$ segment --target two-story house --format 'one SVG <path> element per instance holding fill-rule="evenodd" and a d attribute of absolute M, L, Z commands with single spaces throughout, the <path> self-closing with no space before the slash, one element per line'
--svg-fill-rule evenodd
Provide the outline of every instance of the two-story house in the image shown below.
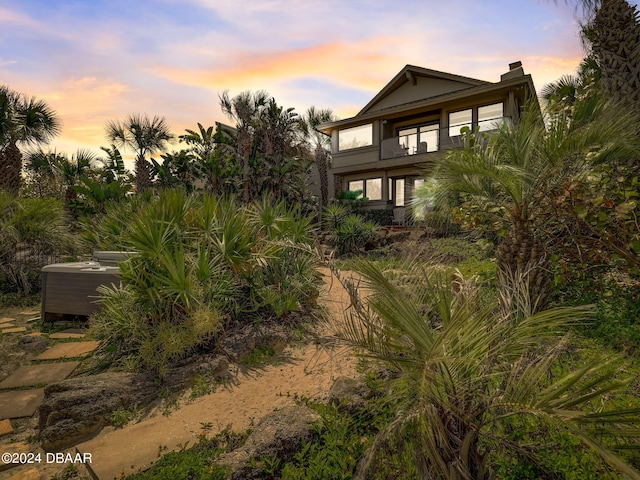
<path fill-rule="evenodd" d="M 332 163 L 330 171 L 330 192 L 362 190 L 369 200 L 365 207 L 369 209 L 398 209 L 407 205 L 415 187 L 422 184 L 427 162 L 443 159 L 446 150 L 460 145 L 461 128 L 466 126 L 484 131 L 492 130 L 507 118 L 516 117 L 530 96 L 536 96 L 531 75 L 525 75 L 520 61 L 510 64 L 508 72 L 502 75 L 499 82 L 494 83 L 409 65 L 405 66 L 356 116 L 321 125 L 318 130 L 332 137 Z"/>

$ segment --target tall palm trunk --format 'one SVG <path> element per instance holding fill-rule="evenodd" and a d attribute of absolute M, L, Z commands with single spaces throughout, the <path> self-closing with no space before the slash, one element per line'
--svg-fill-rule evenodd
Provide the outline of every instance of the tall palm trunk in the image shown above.
<path fill-rule="evenodd" d="M 136 189 L 137 193 L 142 193 L 147 190 L 151 187 L 151 166 L 144 156 L 138 156 L 135 163 L 136 177 Z"/>
<path fill-rule="evenodd" d="M 600 7 L 597 12 L 592 23 L 588 26 L 587 37 L 592 45 L 592 51 L 602 71 L 602 79 L 609 92 L 622 99 L 628 104 L 640 109 L 640 15 L 636 6 L 630 5 L 626 0 L 602 0 Z"/>
<path fill-rule="evenodd" d="M 316 164 L 318 171 L 320 182 L 321 204 L 321 208 L 323 209 L 327 206 L 328 200 L 328 177 L 326 156 L 326 152 L 321 145 L 317 145 L 315 151 Z"/>
<path fill-rule="evenodd" d="M 239 161 L 240 161 L 243 173 L 243 200 L 245 204 L 248 204 L 250 200 L 250 186 L 249 184 L 251 176 L 250 158 L 251 146 L 251 140 L 249 132 L 243 130 L 238 132 L 237 143 Z"/>
<path fill-rule="evenodd" d="M 15 143 L 11 143 L 2 151 L 0 151 L 0 190 L 4 190 L 13 194 L 18 194 L 21 184 L 22 154 Z"/>
<path fill-rule="evenodd" d="M 544 308 L 548 302 L 549 290 L 549 283 L 548 256 L 545 251 L 544 247 L 534 234 L 530 220 L 522 213 L 522 208 L 518 207 L 514 213 L 514 220 L 511 229 L 498 248 L 496 259 L 500 273 L 508 279 L 516 279 L 522 276 L 526 281 L 531 301 L 536 310 Z"/>

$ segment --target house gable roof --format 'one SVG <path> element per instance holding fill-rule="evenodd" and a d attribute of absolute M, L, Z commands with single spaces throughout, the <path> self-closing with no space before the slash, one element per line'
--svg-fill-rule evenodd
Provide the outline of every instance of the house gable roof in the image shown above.
<path fill-rule="evenodd" d="M 397 105 L 404 104 L 466 89 L 489 84 L 490 82 L 410 65 L 406 65 L 356 116 L 381 110 Z"/>

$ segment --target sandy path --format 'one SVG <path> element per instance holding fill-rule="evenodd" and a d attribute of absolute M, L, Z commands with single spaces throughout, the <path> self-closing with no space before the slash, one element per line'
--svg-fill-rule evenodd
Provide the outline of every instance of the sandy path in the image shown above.
<path fill-rule="evenodd" d="M 210 422 L 213 426 L 212 435 L 230 425 L 234 431 L 243 431 L 272 411 L 293 404 L 295 394 L 317 400 L 324 401 L 333 382 L 339 376 L 356 376 L 355 363 L 352 357 L 345 355 L 335 357 L 315 345 L 285 349 L 283 361 L 247 375 L 240 374 L 235 385 L 229 389 L 220 388 L 215 392 L 184 405 L 169 416 L 158 414 L 118 430 L 105 431 L 93 439 L 77 446 L 78 452 L 92 454 L 91 470 L 101 480 L 109 480 L 147 468 L 159 458 L 159 452 L 178 449 L 187 443 L 193 445 L 202 429 L 202 423 Z M 321 300 L 334 318 L 341 319 L 349 303 L 347 294 L 340 283 L 330 273 L 328 269 L 322 269 L 326 285 L 321 294 Z"/>

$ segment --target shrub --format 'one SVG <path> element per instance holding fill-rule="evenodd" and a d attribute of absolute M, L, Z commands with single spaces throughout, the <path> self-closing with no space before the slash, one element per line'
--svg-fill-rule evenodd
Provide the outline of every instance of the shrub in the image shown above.
<path fill-rule="evenodd" d="M 360 216 L 355 214 L 351 214 L 343 219 L 335 231 L 335 240 L 340 253 L 351 253 L 356 252 L 364 248 L 368 245 L 374 245 L 380 235 L 378 225 L 371 221 L 366 221 Z"/>
<path fill-rule="evenodd" d="M 392 225 L 393 221 L 393 210 L 383 209 L 376 209 L 374 210 L 365 210 L 359 213 L 365 221 L 371 221 L 381 226 L 385 226 Z"/>
<path fill-rule="evenodd" d="M 104 308 L 92 321 L 96 336 L 106 342 L 105 359 L 142 367 L 161 372 L 165 366 L 207 344 L 228 320 L 245 321 L 248 314 L 282 317 L 291 312 L 314 306 L 318 293 L 319 276 L 316 269 L 317 264 L 311 245 L 311 220 L 280 202 L 271 206 L 266 200 L 260 205 L 241 206 L 232 198 L 196 197 L 179 190 L 166 190 L 157 198 L 134 202 L 124 208 L 129 214 L 125 219 L 108 210 L 105 221 L 88 237 L 100 248 L 116 246 L 120 249 L 137 251 L 137 255 L 120 264 L 123 287 L 102 290 Z"/>
<path fill-rule="evenodd" d="M 361 349 L 367 357 L 378 360 L 396 374 L 390 385 L 398 407 L 396 419 L 374 439 L 371 452 L 378 450 L 390 439 L 404 443 L 405 438 L 415 438 L 415 443 L 410 443 L 421 478 L 449 478 L 455 476 L 474 478 L 495 478 L 495 455 L 511 458 L 515 455 L 523 455 L 543 469 L 548 467 L 527 441 L 514 440 L 505 434 L 511 421 L 533 422 L 537 428 L 548 422 L 558 432 L 588 450 L 596 472 L 611 468 L 635 478 L 639 473 L 612 451 L 636 447 L 640 438 L 639 409 L 631 405 L 605 407 L 610 394 L 625 392 L 630 379 L 620 380 L 615 360 L 591 359 L 574 369 L 559 369 L 557 360 L 566 349 L 568 340 L 561 335 L 571 326 L 592 313 L 591 307 L 560 307 L 535 313 L 522 277 L 500 287 L 500 302 L 483 303 L 476 284 L 459 279 L 452 286 L 448 277 L 419 265 L 396 285 L 372 264 L 363 262 L 357 270 L 368 293 L 364 303 L 348 281 L 344 282 L 352 297 L 348 318 L 340 326 L 340 335 L 348 345 Z M 374 454 L 370 453 L 363 458 L 355 478 L 369 478 Z"/>
<path fill-rule="evenodd" d="M 0 292 L 28 294 L 31 290 L 39 290 L 42 267 L 59 260 L 62 255 L 75 253 L 75 240 L 69 225 L 61 202 L 51 198 L 18 198 L 0 190 Z"/>

